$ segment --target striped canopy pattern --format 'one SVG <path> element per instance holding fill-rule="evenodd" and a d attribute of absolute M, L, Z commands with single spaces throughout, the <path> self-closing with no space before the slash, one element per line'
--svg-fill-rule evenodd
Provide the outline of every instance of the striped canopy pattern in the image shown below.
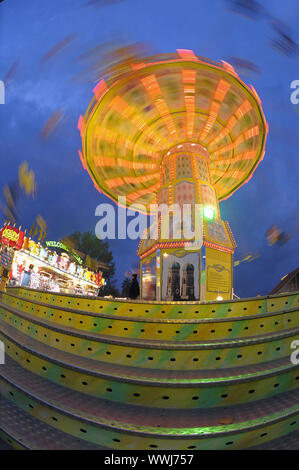
<path fill-rule="evenodd" d="M 142 203 L 149 211 L 149 205 L 156 202 L 156 195 L 161 183 L 160 163 L 166 153 L 174 146 L 186 142 L 200 143 L 210 154 L 210 175 L 219 200 L 226 199 L 249 179 L 264 155 L 266 136 L 268 127 L 263 113 L 260 99 L 252 86 L 248 87 L 239 77 L 233 68 L 225 62 L 217 63 L 195 56 L 192 51 L 178 50 L 177 54 L 155 57 L 132 67 L 123 74 L 100 81 L 94 89 L 94 97 L 84 117 L 80 116 L 78 125 L 82 139 L 82 149 L 79 153 L 84 167 L 89 173 L 98 189 L 117 202 L 118 196 L 126 196 L 128 205 L 135 206 Z"/>

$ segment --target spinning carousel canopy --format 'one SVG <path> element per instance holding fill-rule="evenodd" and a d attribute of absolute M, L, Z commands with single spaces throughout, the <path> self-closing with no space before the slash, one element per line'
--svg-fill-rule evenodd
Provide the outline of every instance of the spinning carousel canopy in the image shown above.
<path fill-rule="evenodd" d="M 157 202 L 156 196 L 161 184 L 161 162 L 170 149 L 186 142 L 200 144 L 209 156 L 209 165 L 211 180 L 219 200 L 226 199 L 249 179 L 264 155 L 267 126 L 259 97 L 252 86 L 248 87 L 239 77 L 232 66 L 224 62 L 218 63 L 195 56 L 192 51 L 179 50 L 177 54 L 152 58 L 138 65 L 134 64 L 122 74 L 99 82 L 94 89 L 94 97 L 84 117 L 80 116 L 78 125 L 82 138 L 82 151 L 79 152 L 83 165 L 88 171 L 98 189 L 117 202 L 118 196 L 126 196 L 128 205 L 144 204 L 148 212 L 150 204 Z"/>

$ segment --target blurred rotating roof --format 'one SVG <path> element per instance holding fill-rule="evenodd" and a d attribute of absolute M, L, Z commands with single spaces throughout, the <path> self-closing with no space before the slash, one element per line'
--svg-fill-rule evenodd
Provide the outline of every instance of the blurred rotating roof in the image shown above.
<path fill-rule="evenodd" d="M 148 211 L 150 203 L 156 203 L 156 193 L 160 186 L 160 164 L 163 157 L 171 148 L 184 142 L 199 143 L 209 152 L 211 178 L 220 201 L 227 198 L 237 189 L 249 180 L 264 154 L 267 126 L 259 97 L 252 86 L 248 87 L 239 77 L 232 67 L 225 62 L 217 63 L 195 56 L 192 51 L 178 50 L 177 54 L 158 56 L 133 65 L 124 72 L 105 81 L 101 80 L 94 89 L 94 96 L 84 117 L 80 116 L 78 125 L 82 138 L 82 151 L 79 152 L 83 165 L 88 171 L 98 189 L 117 202 L 118 196 L 127 196 L 127 205 L 144 204 Z"/>

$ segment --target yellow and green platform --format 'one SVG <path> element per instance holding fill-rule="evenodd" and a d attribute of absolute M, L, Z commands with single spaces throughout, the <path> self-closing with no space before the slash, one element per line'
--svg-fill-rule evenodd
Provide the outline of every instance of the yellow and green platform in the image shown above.
<path fill-rule="evenodd" d="M 299 369 L 291 360 L 291 344 L 299 335 L 299 292 L 241 300 L 214 302 L 164 302 L 126 301 L 56 294 L 24 288 L 10 288 L 0 296 L 0 340 L 4 342 L 6 351 L 5 364 L 0 366 L 0 437 L 15 449 L 81 449 L 162 450 L 274 448 L 294 442 L 299 434 Z"/>

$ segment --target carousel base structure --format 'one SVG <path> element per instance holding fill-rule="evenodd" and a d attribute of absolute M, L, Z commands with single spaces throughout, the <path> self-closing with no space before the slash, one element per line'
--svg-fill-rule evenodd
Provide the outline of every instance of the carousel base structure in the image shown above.
<path fill-rule="evenodd" d="M 275 449 L 299 446 L 299 375 L 298 366 L 291 362 L 291 343 L 299 337 L 299 292 L 231 301 L 211 302 L 156 302 L 113 300 L 58 294 L 24 288 L 10 288 L 0 294 L 0 340 L 5 344 L 5 364 L 0 365 L 0 440 L 16 449 L 85 449 L 146 450 Z"/>

